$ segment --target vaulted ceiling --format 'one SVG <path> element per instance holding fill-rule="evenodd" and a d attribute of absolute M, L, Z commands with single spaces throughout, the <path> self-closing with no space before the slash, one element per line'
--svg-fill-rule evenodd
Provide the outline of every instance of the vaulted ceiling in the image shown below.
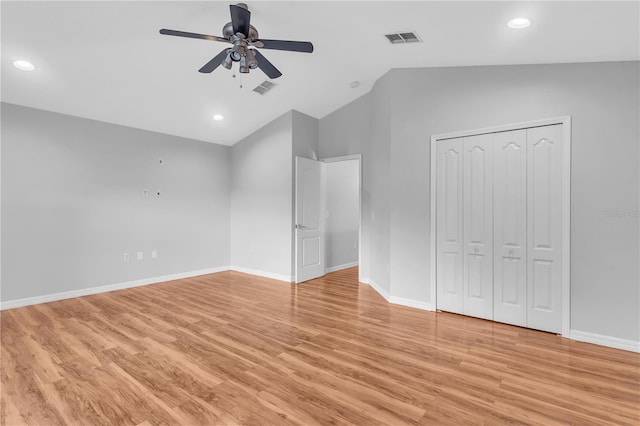
<path fill-rule="evenodd" d="M 152 1 L 1 2 L 2 69 L 2 101 L 230 146 L 292 108 L 320 118 L 367 92 L 378 78 L 392 68 L 640 60 L 639 2 L 587 2 L 383 1 L 257 1 L 247 3 L 252 13 L 251 21 L 263 38 L 313 41 L 316 50 L 312 54 L 262 50 L 263 54 L 284 73 L 273 90 L 262 96 L 251 90 L 268 78 L 258 69 L 242 75 L 220 67 L 211 74 L 199 74 L 198 69 L 228 45 L 216 42 L 159 35 L 158 29 L 167 28 L 220 36 L 223 25 L 229 21 L 229 2 Z M 391 46 L 383 34 L 406 31 L 415 31 L 424 42 Z M 511 30 L 505 25 L 509 19 L 523 15 L 533 23 L 525 30 Z M 20 71 L 11 64 L 18 59 L 27 59 L 37 67 L 32 71 Z M 214 113 L 224 115 L 224 121 L 213 121 Z M 349 87 L 354 80 L 361 84 L 356 88 Z"/>

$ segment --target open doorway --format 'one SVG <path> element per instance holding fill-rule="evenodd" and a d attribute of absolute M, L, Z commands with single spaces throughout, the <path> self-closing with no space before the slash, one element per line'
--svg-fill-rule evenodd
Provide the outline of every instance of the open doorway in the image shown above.
<path fill-rule="evenodd" d="M 325 165 L 325 269 L 327 273 L 358 266 L 361 256 L 361 155 L 355 155 L 322 159 Z"/>

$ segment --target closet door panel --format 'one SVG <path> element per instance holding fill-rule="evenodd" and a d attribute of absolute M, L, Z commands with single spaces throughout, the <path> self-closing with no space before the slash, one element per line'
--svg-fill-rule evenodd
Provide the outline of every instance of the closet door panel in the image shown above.
<path fill-rule="evenodd" d="M 526 244 L 527 230 L 526 226 L 527 180 L 526 129 L 517 131 L 503 132 L 494 134 L 494 247 L 494 320 L 526 327 L 527 313 L 527 266 L 526 259 L 527 249 Z"/>
<path fill-rule="evenodd" d="M 488 319 L 493 319 L 493 164 L 493 147 L 491 134 L 487 134 L 463 138 L 463 222 L 464 248 L 463 271 L 463 314 Z"/>
<path fill-rule="evenodd" d="M 528 286 L 527 305 L 527 327 L 553 332 L 561 332 L 561 284 L 562 274 L 561 260 L 562 249 L 561 245 L 562 219 L 562 125 L 549 126 L 527 129 L 527 231 L 528 253 L 527 276 Z"/>
<path fill-rule="evenodd" d="M 436 148 L 436 172 L 437 176 L 436 187 L 437 208 L 436 215 L 436 229 L 437 263 L 436 267 L 437 289 L 437 309 L 458 313 L 462 313 L 462 288 L 463 240 L 462 203 L 463 189 L 462 185 L 463 145 L 462 138 L 438 141 Z"/>

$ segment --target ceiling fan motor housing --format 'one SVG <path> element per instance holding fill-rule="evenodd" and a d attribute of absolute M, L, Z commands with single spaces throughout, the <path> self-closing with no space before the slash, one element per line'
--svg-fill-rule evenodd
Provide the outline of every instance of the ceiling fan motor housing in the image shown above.
<path fill-rule="evenodd" d="M 232 22 L 228 22 L 222 29 L 222 33 L 223 37 L 233 42 L 233 38 L 235 35 L 233 31 L 233 27 Z M 248 36 L 244 35 L 246 39 L 250 41 L 260 39 L 256 28 L 252 24 L 249 27 L 249 32 Z"/>

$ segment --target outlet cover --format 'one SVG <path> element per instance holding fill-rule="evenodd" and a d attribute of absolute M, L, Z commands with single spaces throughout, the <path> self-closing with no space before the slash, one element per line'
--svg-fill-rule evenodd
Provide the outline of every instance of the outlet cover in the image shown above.
<path fill-rule="evenodd" d="M 123 256 L 123 260 L 124 262 L 128 262 L 129 260 L 129 253 L 124 253 Z"/>
<path fill-rule="evenodd" d="M 142 260 L 144 259 L 144 255 L 142 251 L 138 251 L 137 254 L 137 260 Z"/>

